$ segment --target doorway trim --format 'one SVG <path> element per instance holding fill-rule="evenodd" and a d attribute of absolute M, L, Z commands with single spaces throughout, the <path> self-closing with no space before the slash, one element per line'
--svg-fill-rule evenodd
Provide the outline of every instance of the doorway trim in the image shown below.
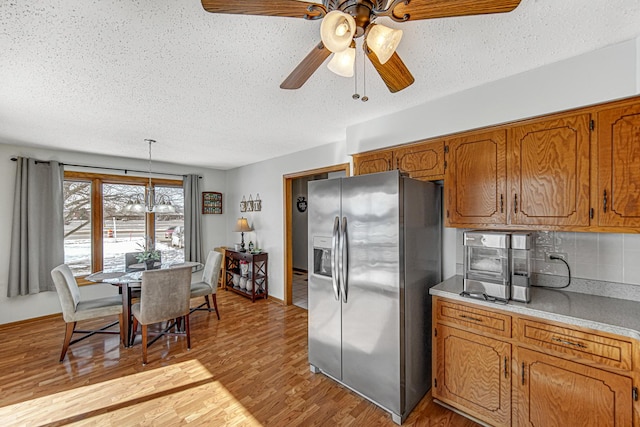
<path fill-rule="evenodd" d="M 344 163 L 336 165 L 283 175 L 283 182 L 284 204 L 283 208 L 284 216 L 284 276 L 285 280 L 284 287 L 284 305 L 292 305 L 293 257 L 292 203 L 292 184 L 294 179 L 325 173 L 345 171 L 345 176 L 350 176 L 350 163 Z"/>

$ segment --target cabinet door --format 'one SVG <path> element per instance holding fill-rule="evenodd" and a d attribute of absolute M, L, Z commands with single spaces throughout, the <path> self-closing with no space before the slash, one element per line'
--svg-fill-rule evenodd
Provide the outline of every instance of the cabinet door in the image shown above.
<path fill-rule="evenodd" d="M 510 223 L 521 225 L 589 226 L 589 173 L 590 145 L 589 114 L 582 114 L 518 126 L 511 129 L 509 144 L 509 168 L 508 173 L 512 189 L 509 199 Z"/>
<path fill-rule="evenodd" d="M 598 212 L 598 225 L 607 226 L 640 227 L 640 104 L 606 110 L 598 113 L 598 191 L 599 202 L 594 204 Z"/>
<path fill-rule="evenodd" d="M 484 337 L 457 329 L 438 324 L 436 340 L 436 372 L 433 391 L 433 397 L 455 406 L 473 416 L 495 426 L 511 426 L 511 345 L 496 339 Z"/>
<path fill-rule="evenodd" d="M 557 426 L 568 427 L 599 426 L 632 426 L 632 382 L 630 378 L 525 349 L 518 348 L 517 359 L 520 371 L 518 381 L 514 382 L 514 386 L 517 390 L 517 402 L 518 426 Z"/>
<path fill-rule="evenodd" d="M 392 151 L 381 151 L 360 155 L 354 155 L 354 165 L 355 175 L 361 175 L 392 170 Z"/>
<path fill-rule="evenodd" d="M 444 140 L 427 142 L 402 149 L 394 150 L 393 153 L 395 160 L 395 168 L 404 172 L 408 172 L 411 178 L 426 180 L 436 180 L 444 178 Z"/>
<path fill-rule="evenodd" d="M 506 131 L 500 130 L 492 132 L 477 134 L 448 140 L 447 169 L 445 173 L 445 191 L 446 217 L 445 221 L 447 226 L 485 224 L 506 224 L 505 206 L 506 190 Z"/>

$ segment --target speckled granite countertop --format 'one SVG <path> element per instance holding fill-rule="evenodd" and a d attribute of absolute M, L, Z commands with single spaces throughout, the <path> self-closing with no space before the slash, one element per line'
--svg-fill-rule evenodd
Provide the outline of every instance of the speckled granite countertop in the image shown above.
<path fill-rule="evenodd" d="M 524 303 L 511 301 L 507 304 L 502 304 L 459 296 L 463 289 L 463 279 L 462 275 L 456 275 L 431 288 L 429 294 L 472 304 L 540 318 L 598 330 L 632 338 L 640 341 L 640 302 L 585 294 L 560 290 L 554 290 L 538 288 L 532 288 L 531 303 Z"/>

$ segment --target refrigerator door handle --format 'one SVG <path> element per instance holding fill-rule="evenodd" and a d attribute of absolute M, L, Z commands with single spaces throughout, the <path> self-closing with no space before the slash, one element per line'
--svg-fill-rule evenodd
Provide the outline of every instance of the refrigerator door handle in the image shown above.
<path fill-rule="evenodd" d="M 336 260 L 338 255 L 339 228 L 339 217 L 335 216 L 332 238 L 331 265 L 331 270 L 332 284 L 335 298 L 339 301 L 340 300 L 338 284 L 338 264 Z"/>
<path fill-rule="evenodd" d="M 339 243 L 340 247 L 340 257 L 339 259 L 340 281 L 343 303 L 347 303 L 348 277 L 348 257 L 347 234 L 347 218 L 343 217 Z"/>

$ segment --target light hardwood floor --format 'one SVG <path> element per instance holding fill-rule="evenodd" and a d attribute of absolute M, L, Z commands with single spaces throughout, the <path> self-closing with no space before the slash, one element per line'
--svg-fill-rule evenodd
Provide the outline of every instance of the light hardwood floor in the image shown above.
<path fill-rule="evenodd" d="M 0 426 L 73 425 L 127 426 L 138 425 L 167 426 L 181 425 L 210 426 L 232 425 L 237 426 L 323 426 L 327 425 L 376 426 L 394 426 L 388 413 L 322 375 L 310 373 L 307 358 L 307 311 L 295 306 L 286 307 L 273 300 L 251 302 L 243 297 L 221 290 L 218 294 L 221 321 L 213 313 L 197 312 L 191 316 L 192 349 L 188 351 L 183 337 L 168 337 L 160 340 L 149 348 L 149 364 L 142 367 L 140 343 L 130 348 L 121 347 L 116 336 L 98 335 L 71 346 L 63 363 L 57 362 L 64 333 L 64 322 L 58 317 L 0 326 Z M 428 395 L 411 414 L 404 425 L 472 427 L 476 424 L 433 403 Z"/>

